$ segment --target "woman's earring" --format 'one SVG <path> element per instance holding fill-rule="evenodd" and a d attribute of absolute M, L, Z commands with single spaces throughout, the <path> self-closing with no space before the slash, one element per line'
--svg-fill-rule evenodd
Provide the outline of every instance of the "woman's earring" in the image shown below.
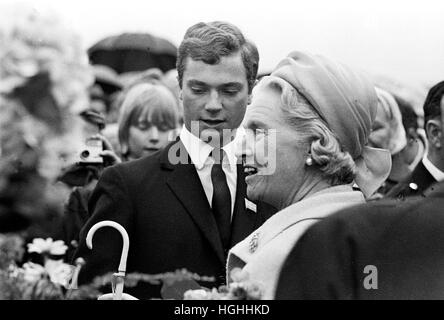
<path fill-rule="evenodd" d="M 313 164 L 313 160 L 311 156 L 309 155 L 306 159 L 305 164 L 308 166 L 312 166 Z"/>

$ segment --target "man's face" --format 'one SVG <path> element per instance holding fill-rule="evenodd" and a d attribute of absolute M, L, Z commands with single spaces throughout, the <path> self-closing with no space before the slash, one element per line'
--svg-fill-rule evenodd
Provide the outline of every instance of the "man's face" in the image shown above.
<path fill-rule="evenodd" d="M 183 103 L 184 113 L 184 122 L 186 127 L 190 132 L 199 137 L 204 141 L 208 141 L 210 137 L 221 136 L 222 133 L 226 134 L 228 130 L 235 129 L 239 127 L 243 119 L 249 98 L 247 77 L 240 53 L 237 53 L 221 58 L 218 64 L 212 65 L 199 61 L 194 60 L 188 57 L 185 63 L 185 68 L 183 76 L 183 83 L 180 96 Z"/>
<path fill-rule="evenodd" d="M 441 157 L 443 160 L 444 162 L 444 134 L 443 130 L 444 122 L 444 94 L 441 99 L 440 107 L 441 109 L 441 121 L 440 125 L 441 133 L 440 131 L 441 153 Z"/>
<path fill-rule="evenodd" d="M 428 144 L 428 157 L 431 162 L 441 170 L 444 171 L 444 130 L 443 126 L 444 122 L 444 95 L 441 99 L 440 107 L 441 109 L 441 116 L 436 116 L 431 119 L 427 120 L 425 124 L 425 128 L 427 136 Z"/>

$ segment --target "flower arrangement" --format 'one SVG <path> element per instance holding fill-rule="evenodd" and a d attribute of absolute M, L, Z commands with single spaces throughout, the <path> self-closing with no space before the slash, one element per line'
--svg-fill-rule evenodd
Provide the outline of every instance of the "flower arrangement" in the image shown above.
<path fill-rule="evenodd" d="M 77 267 L 64 262 L 67 247 L 63 241 L 59 240 L 36 238 L 25 246 L 25 242 L 20 234 L 0 234 L 0 300 L 95 300 L 104 295 L 102 291 L 113 282 L 113 274 L 111 273 L 96 277 L 92 283 L 80 286 L 73 285 L 73 276 Z M 163 284 L 164 299 L 183 299 L 177 292 L 184 292 L 181 288 L 184 284 L 189 288 L 198 286 L 196 281 L 205 282 L 211 282 L 215 279 L 211 277 L 200 276 L 182 269 L 171 272 L 156 274 L 128 273 L 125 278 L 125 287 L 134 287 L 141 282 L 153 284 Z M 33 255 L 34 261 L 23 261 L 25 254 Z"/>
<path fill-rule="evenodd" d="M 74 267 L 63 262 L 63 255 L 65 254 L 67 247 L 62 241 L 54 241 L 50 238 L 46 239 L 34 239 L 33 242 L 27 245 L 27 253 L 35 253 L 42 258 L 43 264 L 36 263 L 29 261 L 20 266 L 22 260 L 25 252 L 23 239 L 20 235 L 12 234 L 0 234 L 0 300 L 50 300 L 73 299 L 96 299 L 101 293 L 96 287 L 92 285 L 80 287 L 79 290 L 69 290 L 69 283 Z"/>
<path fill-rule="evenodd" d="M 0 94 L 10 94 L 37 75 L 47 73 L 50 79 L 50 90 L 57 102 L 57 106 L 61 109 L 68 109 L 73 112 L 78 112 L 84 110 L 84 104 L 88 102 L 87 89 L 93 82 L 93 76 L 88 64 L 86 52 L 82 46 L 79 36 L 62 23 L 58 17 L 48 12 L 38 11 L 33 8 L 25 6 L 17 6 L 10 8 L 1 8 L 3 12 L 0 27 Z"/>
<path fill-rule="evenodd" d="M 228 285 L 222 286 L 218 289 L 214 288 L 210 289 L 205 288 L 194 290 L 189 290 L 184 293 L 184 300 L 261 300 L 263 289 L 260 283 L 255 282 L 249 279 L 248 273 L 238 268 L 231 270 L 230 277 L 233 280 Z"/>

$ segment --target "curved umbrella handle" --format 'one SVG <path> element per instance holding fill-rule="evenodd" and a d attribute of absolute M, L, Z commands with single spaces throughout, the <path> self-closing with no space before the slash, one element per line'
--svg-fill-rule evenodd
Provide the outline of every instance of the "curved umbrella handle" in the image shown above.
<path fill-rule="evenodd" d="M 89 249 L 92 249 L 92 239 L 94 234 L 99 228 L 107 226 L 112 227 L 116 229 L 121 233 L 123 240 L 123 245 L 121 257 L 119 267 L 118 269 L 119 273 L 123 273 L 123 277 L 126 272 L 126 268 L 128 252 L 129 248 L 129 237 L 125 228 L 121 225 L 113 221 L 106 220 L 97 223 L 91 227 L 91 228 L 88 232 L 86 239 L 86 243 Z"/>

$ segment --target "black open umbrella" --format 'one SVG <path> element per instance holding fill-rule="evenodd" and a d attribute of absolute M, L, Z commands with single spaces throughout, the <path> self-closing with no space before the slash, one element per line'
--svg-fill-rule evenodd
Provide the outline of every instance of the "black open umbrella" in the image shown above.
<path fill-rule="evenodd" d="M 109 36 L 99 41 L 87 50 L 91 64 L 99 64 L 108 66 L 112 68 L 118 73 L 122 73 L 134 71 L 141 71 L 152 68 L 158 68 L 164 72 L 175 68 L 177 51 L 176 46 L 167 40 L 147 33 L 124 33 L 119 35 Z"/>
<path fill-rule="evenodd" d="M 93 71 L 95 78 L 95 84 L 99 86 L 103 91 L 106 95 L 110 95 L 118 91 L 122 90 L 123 86 L 120 80 L 118 75 L 115 70 L 107 66 L 99 64 L 93 64 Z"/>

